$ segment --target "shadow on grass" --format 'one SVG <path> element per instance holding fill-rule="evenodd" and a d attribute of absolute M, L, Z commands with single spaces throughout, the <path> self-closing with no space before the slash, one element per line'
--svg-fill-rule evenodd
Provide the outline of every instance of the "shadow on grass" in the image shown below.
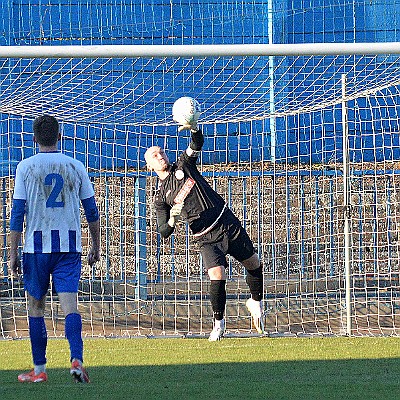
<path fill-rule="evenodd" d="M 110 399 L 114 400 L 147 399 L 262 399 L 297 399 L 343 399 L 400 400 L 400 359 L 393 358 L 383 359 L 295 361 L 236 363 L 224 363 L 151 366 L 93 367 L 89 369 L 91 384 L 73 384 L 67 369 L 48 369 L 49 382 L 37 384 L 24 384 L 17 382 L 17 376 L 21 371 L 0 371 L 0 400 L 53 399 Z"/>

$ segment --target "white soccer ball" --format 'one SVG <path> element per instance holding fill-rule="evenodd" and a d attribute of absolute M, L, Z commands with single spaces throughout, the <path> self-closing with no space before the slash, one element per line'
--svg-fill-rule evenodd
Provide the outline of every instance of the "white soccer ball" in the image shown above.
<path fill-rule="evenodd" d="M 191 97 L 185 97 L 178 98 L 175 102 L 172 109 L 173 119 L 176 122 L 180 125 L 191 125 L 196 124 L 198 120 L 201 113 L 201 109 L 200 105 L 198 101 Z"/>

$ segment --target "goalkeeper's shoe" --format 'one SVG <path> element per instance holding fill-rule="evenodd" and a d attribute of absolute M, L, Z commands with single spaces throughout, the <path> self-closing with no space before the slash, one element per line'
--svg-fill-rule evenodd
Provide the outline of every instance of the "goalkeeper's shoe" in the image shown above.
<path fill-rule="evenodd" d="M 255 328 L 259 334 L 264 334 L 264 324 L 263 320 L 262 303 L 261 301 L 257 301 L 251 298 L 249 298 L 246 302 L 246 306 L 248 310 L 251 314 L 253 323 Z"/>
<path fill-rule="evenodd" d="M 76 383 L 90 383 L 89 375 L 88 374 L 86 370 L 82 365 L 80 361 L 75 359 L 74 361 L 73 359 L 71 366 L 70 373 Z"/>
<path fill-rule="evenodd" d="M 219 321 L 215 320 L 214 323 L 214 327 L 210 335 L 208 340 L 211 341 L 218 341 L 222 339 L 224 335 L 225 329 L 225 323 L 224 319 L 223 319 Z"/>
<path fill-rule="evenodd" d="M 40 372 L 40 373 L 36 375 L 34 369 L 31 370 L 31 371 L 18 375 L 18 381 L 21 382 L 27 382 L 34 383 L 45 382 L 49 379 L 46 372 Z"/>

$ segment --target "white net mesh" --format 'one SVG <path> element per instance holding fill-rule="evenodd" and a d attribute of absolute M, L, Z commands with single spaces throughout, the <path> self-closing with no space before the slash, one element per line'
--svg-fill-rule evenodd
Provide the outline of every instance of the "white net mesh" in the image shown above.
<path fill-rule="evenodd" d="M 156 178 L 144 170 L 143 153 L 149 145 L 163 145 L 172 161 L 187 147 L 189 134 L 178 134 L 171 115 L 173 102 L 182 95 L 192 96 L 200 102 L 203 112 L 200 122 L 206 138 L 199 167 L 216 190 L 220 192 L 243 223 L 253 240 L 264 265 L 266 326 L 270 334 L 342 334 L 346 332 L 346 317 L 344 251 L 343 145 L 342 104 L 345 99 L 348 113 L 351 207 L 351 316 L 352 334 L 399 334 L 399 302 L 398 186 L 399 132 L 399 61 L 397 56 L 338 56 L 269 57 L 265 56 L 165 58 L 1 59 L 0 135 L 2 200 L 1 239 L 4 244 L 1 275 L 1 336 L 27 336 L 25 297 L 21 285 L 11 281 L 6 265 L 8 254 L 7 236 L 15 167 L 18 161 L 35 153 L 31 131 L 34 117 L 45 112 L 56 116 L 62 124 L 62 151 L 83 161 L 92 177 L 101 214 L 102 232 L 102 260 L 93 270 L 84 265 L 79 297 L 86 335 L 203 335 L 211 329 L 211 313 L 208 295 L 208 279 L 202 268 L 198 250 L 185 225 L 181 224 L 171 239 L 163 242 L 157 234 L 152 198 L 157 184 Z M 229 258 L 228 302 L 226 313 L 228 334 L 248 334 L 254 332 L 244 304 L 248 294 L 243 267 Z M 63 335 L 63 319 L 56 294 L 52 292 L 46 317 L 54 335 Z M 85 232 L 83 243 L 86 255 L 88 236 Z M 346 79 L 344 100 L 342 81 L 343 74 Z"/>

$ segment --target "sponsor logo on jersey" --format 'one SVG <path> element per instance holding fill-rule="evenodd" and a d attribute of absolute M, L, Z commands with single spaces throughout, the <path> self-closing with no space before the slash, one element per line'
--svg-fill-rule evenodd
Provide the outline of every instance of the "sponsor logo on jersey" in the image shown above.
<path fill-rule="evenodd" d="M 182 203 L 190 192 L 196 183 L 195 180 L 189 177 L 185 182 L 184 184 L 176 196 L 174 200 L 175 203 Z"/>

